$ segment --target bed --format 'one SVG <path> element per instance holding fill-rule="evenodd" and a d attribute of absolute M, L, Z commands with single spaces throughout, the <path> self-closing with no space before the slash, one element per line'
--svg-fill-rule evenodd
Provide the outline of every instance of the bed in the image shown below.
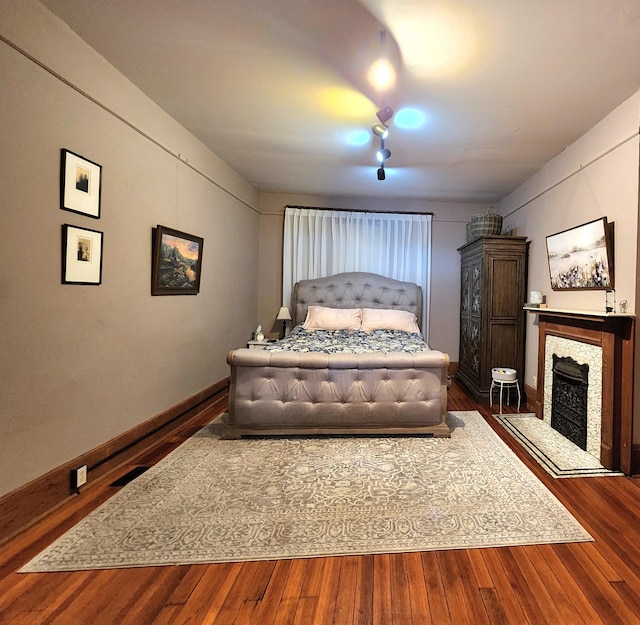
<path fill-rule="evenodd" d="M 421 319 L 422 291 L 420 286 L 365 272 L 350 272 L 319 279 L 299 281 L 294 288 L 292 307 L 294 329 L 290 336 L 263 349 L 235 349 L 226 357 L 230 368 L 229 409 L 224 421 L 223 437 L 228 439 L 251 435 L 336 435 L 415 434 L 449 437 L 451 431 L 446 423 L 449 356 L 445 353 L 429 349 L 419 333 L 379 329 L 376 320 L 401 317 L 403 325 L 407 318 Z M 369 345 L 344 348 L 346 336 L 383 334 L 390 341 L 386 332 L 399 340 L 402 351 L 385 343 L 379 351 Z M 311 345 L 322 333 L 325 341 L 319 352 Z M 339 328 L 346 316 L 353 325 L 347 329 Z M 326 319 L 337 324 L 336 328 L 321 328 Z M 289 346 L 295 337 L 303 339 L 295 350 Z M 360 322 L 354 311 L 360 310 Z M 320 318 L 319 327 L 312 326 Z"/>

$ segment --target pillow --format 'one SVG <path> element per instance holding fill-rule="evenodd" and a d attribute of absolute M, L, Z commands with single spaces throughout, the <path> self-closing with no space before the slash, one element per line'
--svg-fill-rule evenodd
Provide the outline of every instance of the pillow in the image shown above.
<path fill-rule="evenodd" d="M 361 329 L 365 332 L 371 332 L 375 330 L 397 330 L 412 333 L 421 333 L 417 323 L 417 319 L 415 314 L 407 311 L 400 310 L 376 309 L 364 308 L 362 311 L 362 322 Z"/>
<path fill-rule="evenodd" d="M 359 330 L 361 323 L 362 313 L 361 309 L 343 309 L 331 308 L 320 306 L 309 306 L 306 318 L 303 324 L 303 328 L 307 330 L 315 330 L 319 329 L 330 330 Z"/>

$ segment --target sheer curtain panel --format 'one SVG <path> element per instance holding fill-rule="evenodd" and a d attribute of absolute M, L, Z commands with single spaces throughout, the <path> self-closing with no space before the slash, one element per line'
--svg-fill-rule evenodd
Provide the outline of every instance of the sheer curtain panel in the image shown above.
<path fill-rule="evenodd" d="M 294 283 L 300 280 L 323 277 L 337 273 L 356 271 L 372 272 L 399 280 L 417 283 L 423 288 L 423 318 L 421 322 L 424 336 L 428 340 L 428 316 L 430 305 L 431 239 L 431 214 L 400 214 L 291 207 L 285 207 L 283 254 L 283 305 L 290 306 Z"/>

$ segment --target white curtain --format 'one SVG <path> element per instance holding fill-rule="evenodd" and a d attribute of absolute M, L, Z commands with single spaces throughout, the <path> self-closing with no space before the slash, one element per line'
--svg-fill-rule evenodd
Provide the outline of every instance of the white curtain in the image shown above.
<path fill-rule="evenodd" d="M 399 214 L 292 207 L 286 207 L 285 214 L 283 252 L 283 306 L 290 306 L 294 283 L 300 280 L 322 277 L 344 272 L 357 271 L 372 272 L 399 280 L 417 283 L 423 288 L 423 317 L 421 323 L 425 337 L 428 341 L 430 298 L 431 248 L 431 214 Z"/>

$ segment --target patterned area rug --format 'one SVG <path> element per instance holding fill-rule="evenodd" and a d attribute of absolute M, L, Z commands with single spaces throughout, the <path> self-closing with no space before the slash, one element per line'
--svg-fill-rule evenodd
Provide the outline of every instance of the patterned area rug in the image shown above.
<path fill-rule="evenodd" d="M 622 472 L 612 471 L 601 465 L 598 459 L 576 445 L 554 429 L 547 422 L 537 418 L 534 413 L 523 413 L 519 414 L 497 414 L 493 415 L 518 442 L 526 449 L 541 466 L 555 478 L 611 476 L 623 476 Z"/>
<path fill-rule="evenodd" d="M 451 439 L 418 437 L 358 437 L 264 438 L 222 441 L 220 424 L 213 422 L 116 494 L 23 568 L 22 572 L 73 570 L 383 553 L 584 541 L 593 539 L 559 501 L 506 446 L 477 412 L 454 412 L 448 418 L 453 430 Z"/>

